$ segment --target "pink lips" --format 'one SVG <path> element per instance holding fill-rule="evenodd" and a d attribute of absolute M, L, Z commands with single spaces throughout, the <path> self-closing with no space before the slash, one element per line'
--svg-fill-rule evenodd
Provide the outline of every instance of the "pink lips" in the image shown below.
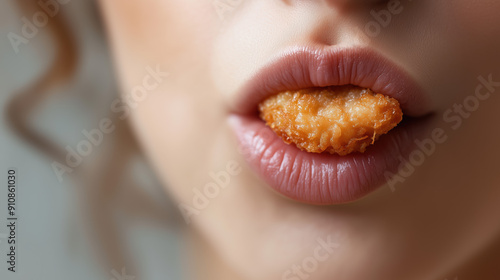
<path fill-rule="evenodd" d="M 258 104 L 267 97 L 285 90 L 352 84 L 362 87 L 393 97 L 399 101 L 406 116 L 420 117 L 430 113 L 430 103 L 417 84 L 402 70 L 387 59 L 372 50 L 360 48 L 353 49 L 331 48 L 327 49 L 297 48 L 283 55 L 276 61 L 255 75 L 242 90 L 233 104 L 233 113 L 230 120 L 242 148 L 244 156 L 250 165 L 274 190 L 287 197 L 302 202 L 314 204 L 333 204 L 344 203 L 359 199 L 381 186 L 385 182 L 384 171 L 395 172 L 401 160 L 407 158 L 414 147 L 414 139 L 424 134 L 426 121 L 417 119 L 405 120 L 397 127 L 382 137 L 364 153 L 357 153 L 344 156 L 325 154 L 314 154 L 301 151 L 293 145 L 287 145 L 256 116 Z"/>

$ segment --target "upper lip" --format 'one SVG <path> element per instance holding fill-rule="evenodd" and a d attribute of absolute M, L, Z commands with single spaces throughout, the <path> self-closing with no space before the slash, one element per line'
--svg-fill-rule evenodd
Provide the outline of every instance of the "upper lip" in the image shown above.
<path fill-rule="evenodd" d="M 357 86 L 370 89 L 375 92 L 389 96 L 398 100 L 405 115 L 416 117 L 424 115 L 430 112 L 430 103 L 428 98 L 409 74 L 394 63 L 372 49 L 360 47 L 351 48 L 333 47 L 328 48 L 296 47 L 278 56 L 276 60 L 259 71 L 245 84 L 232 104 L 233 113 L 244 114 L 256 113 L 259 102 L 271 95 L 284 91 L 315 87 L 321 87 L 351 84 Z"/>

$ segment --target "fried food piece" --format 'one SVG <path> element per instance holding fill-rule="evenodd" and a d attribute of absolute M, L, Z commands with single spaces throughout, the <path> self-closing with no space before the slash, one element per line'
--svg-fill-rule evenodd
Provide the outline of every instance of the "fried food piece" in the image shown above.
<path fill-rule="evenodd" d="M 366 89 L 354 86 L 335 86 L 337 87 L 316 88 L 285 92 L 272 96 L 265 100 L 259 105 L 260 115 L 270 128 L 288 144 L 293 143 L 300 149 L 308 152 L 317 153 L 327 152 L 331 154 L 345 155 L 355 152 L 364 152 L 369 145 L 374 143 L 381 135 L 385 134 L 397 125 L 402 119 L 403 114 L 398 101 L 393 98 L 380 94 L 373 93 L 370 89 Z"/>

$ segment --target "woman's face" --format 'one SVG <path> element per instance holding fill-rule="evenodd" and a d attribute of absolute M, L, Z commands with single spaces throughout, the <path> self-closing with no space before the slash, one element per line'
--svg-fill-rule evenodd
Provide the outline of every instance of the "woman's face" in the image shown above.
<path fill-rule="evenodd" d="M 334 0 L 218 0 L 212 1 L 182 0 L 106 1 L 102 3 L 124 96 L 133 101 L 122 118 L 131 121 L 142 146 L 168 191 L 176 200 L 189 225 L 208 241 L 216 253 L 239 274 L 254 279 L 348 279 L 428 279 L 453 276 L 445 273 L 466 260 L 462 258 L 489 242 L 500 231 L 500 223 L 495 213 L 500 213 L 500 177 L 497 172 L 499 155 L 500 131 L 494 121 L 499 119 L 500 87 L 500 24 L 498 17 L 500 2 L 495 0 L 414 1 Z M 346 203 L 320 206 L 301 202 L 272 190 L 273 181 L 247 159 L 255 155 L 254 151 L 275 135 L 256 137 L 254 146 L 248 146 L 237 136 L 245 126 L 233 113 L 242 102 L 238 102 L 263 71 L 284 57 L 294 61 L 293 50 L 308 49 L 319 56 L 337 49 L 361 49 L 377 53 L 415 81 L 423 89 L 418 98 L 408 98 L 407 108 L 426 107 L 414 115 L 417 122 L 424 122 L 422 115 L 430 113 L 419 140 L 436 140 L 432 133 L 438 128 L 438 141 L 420 149 L 426 158 L 407 163 L 399 179 Z M 159 85 L 147 87 L 145 97 L 138 99 L 137 88 L 152 78 Z M 288 172 L 303 172 L 293 161 L 283 161 Z M 297 186 L 290 181 L 281 185 L 292 193 Z M 348 166 L 350 174 L 359 175 L 363 170 Z M 342 170 L 339 165 L 330 175 L 339 176 Z M 333 66 L 326 71 L 333 73 L 342 68 Z M 296 61 L 289 67 L 297 67 L 306 62 Z M 116 113 L 123 114 L 125 109 L 116 107 Z M 430 101 L 425 106 L 421 104 L 426 97 Z"/>

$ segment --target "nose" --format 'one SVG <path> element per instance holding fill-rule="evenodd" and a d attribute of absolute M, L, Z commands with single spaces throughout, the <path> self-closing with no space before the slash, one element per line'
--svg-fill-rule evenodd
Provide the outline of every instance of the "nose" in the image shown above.
<path fill-rule="evenodd" d="M 348 44 L 361 44 L 368 43 L 370 39 L 364 29 L 364 17 L 368 14 L 370 10 L 376 10 L 392 1 L 400 1 L 398 0 L 286 0 L 292 5 L 300 5 L 309 4 L 317 8 L 316 20 L 308 35 L 308 41 L 318 44 L 331 46 L 343 43 Z"/>

